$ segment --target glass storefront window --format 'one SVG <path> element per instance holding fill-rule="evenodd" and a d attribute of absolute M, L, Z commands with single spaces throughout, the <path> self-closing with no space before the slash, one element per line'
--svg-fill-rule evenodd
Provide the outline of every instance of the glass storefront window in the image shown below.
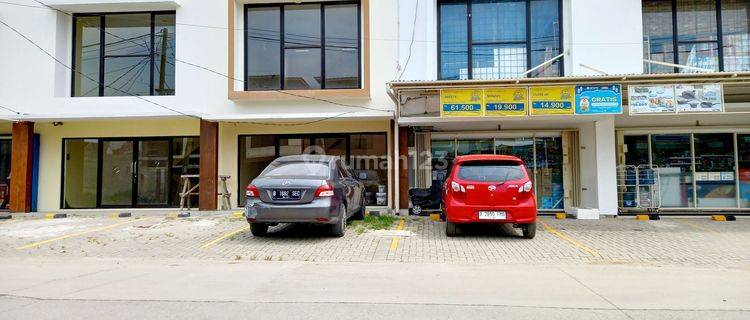
<path fill-rule="evenodd" d="M 192 175 L 199 174 L 200 162 L 199 137 L 182 137 L 172 139 L 172 176 L 171 180 L 172 186 L 172 207 L 178 207 L 180 203 L 180 194 L 182 191 L 182 175 Z M 193 201 L 198 201 L 196 197 Z"/>
<path fill-rule="evenodd" d="M 536 149 L 536 157 L 534 169 L 536 180 L 535 188 L 538 206 L 541 209 L 564 209 L 563 162 L 562 141 L 562 137 L 542 137 L 535 139 Z"/>
<path fill-rule="evenodd" d="M 340 156 L 353 170 L 357 179 L 364 183 L 366 190 L 366 205 L 372 205 L 383 206 L 387 205 L 389 160 L 388 156 L 387 137 L 386 133 L 353 133 L 351 134 L 265 135 L 248 135 L 239 137 L 239 171 L 240 175 L 238 205 L 242 207 L 245 203 L 245 187 L 262 172 L 265 167 L 278 157 L 285 156 L 307 154 L 316 154 Z"/>
<path fill-rule="evenodd" d="M 431 142 L 431 156 L 432 180 L 442 182 L 447 178 L 448 171 L 453 163 L 455 156 L 455 140 L 435 140 Z"/>
<path fill-rule="evenodd" d="M 652 152 L 652 164 L 657 167 L 660 177 L 660 184 L 662 207 L 674 207 L 679 208 L 690 207 L 694 207 L 693 194 L 693 177 L 691 147 L 691 138 L 690 134 L 662 134 L 651 136 Z"/>
<path fill-rule="evenodd" d="M 738 144 L 737 142 L 739 176 L 740 206 L 742 208 L 750 208 L 750 134 L 739 134 L 737 136 Z"/>
<path fill-rule="evenodd" d="M 625 164 L 638 166 L 639 165 L 649 164 L 649 156 L 648 135 L 638 135 L 636 136 L 624 136 L 625 154 Z"/>
<path fill-rule="evenodd" d="M 86 208 L 93 208 L 97 206 L 97 179 L 98 157 L 98 139 L 69 139 L 64 141 L 64 158 L 63 177 L 64 181 L 63 188 L 63 208 L 73 209 Z"/>
<path fill-rule="evenodd" d="M 473 140 L 457 140 L 457 149 L 456 154 L 459 156 L 465 155 L 480 154 L 494 154 L 493 139 L 485 139 L 477 140 L 471 139 Z"/>
<path fill-rule="evenodd" d="M 240 157 L 239 180 L 240 191 L 244 191 L 247 185 L 265 169 L 276 157 L 275 136 L 271 135 L 258 135 L 256 136 L 241 136 L 239 139 L 239 153 Z M 245 192 L 238 192 L 239 203 L 244 205 L 246 198 Z"/>
<path fill-rule="evenodd" d="M 703 208 L 728 208 L 737 206 L 737 197 L 735 170 L 734 137 L 733 133 L 719 133 L 715 134 L 694 134 L 695 162 L 695 176 L 697 199 L 697 206 Z"/>
<path fill-rule="evenodd" d="M 376 205 L 383 206 L 387 205 L 388 177 L 387 135 L 383 134 L 353 134 L 350 138 L 350 157 L 351 155 L 350 164 L 353 170 L 355 178 L 362 182 L 365 187 L 365 195 L 366 205 Z"/>

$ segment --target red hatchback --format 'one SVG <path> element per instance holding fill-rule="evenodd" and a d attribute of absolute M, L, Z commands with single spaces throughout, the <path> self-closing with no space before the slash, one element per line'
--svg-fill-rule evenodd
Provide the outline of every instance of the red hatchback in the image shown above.
<path fill-rule="evenodd" d="M 446 236 L 456 236 L 458 224 L 475 223 L 511 223 L 516 227 L 521 229 L 524 237 L 531 239 L 535 236 L 537 211 L 532 183 L 522 160 L 514 156 L 500 155 L 471 155 L 456 157 L 450 174 L 445 182 L 443 195 L 444 211 L 446 218 Z"/>

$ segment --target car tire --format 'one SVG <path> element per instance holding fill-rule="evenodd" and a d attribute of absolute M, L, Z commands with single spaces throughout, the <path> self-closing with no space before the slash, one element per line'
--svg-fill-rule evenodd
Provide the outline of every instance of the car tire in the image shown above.
<path fill-rule="evenodd" d="M 353 220 L 363 220 L 365 217 L 365 209 L 366 211 L 365 205 L 365 201 L 363 196 L 362 198 L 359 209 L 357 211 L 352 217 Z"/>
<path fill-rule="evenodd" d="M 456 223 L 448 222 L 446 222 L 446 236 L 449 237 L 454 237 L 458 235 L 458 227 Z"/>
<path fill-rule="evenodd" d="M 341 205 L 339 209 L 340 214 L 339 221 L 335 224 L 331 225 L 331 235 L 334 237 L 343 237 L 345 233 L 346 229 L 347 218 L 346 211 L 344 205 Z"/>
<path fill-rule="evenodd" d="M 250 223 L 250 230 L 254 237 L 262 237 L 266 235 L 267 235 L 268 231 L 269 225 L 261 223 Z"/>
<path fill-rule="evenodd" d="M 536 230 L 536 223 L 529 223 L 531 224 L 526 224 L 521 226 L 522 233 L 524 238 L 531 239 L 535 238 Z"/>
<path fill-rule="evenodd" d="M 422 211 L 422 210 L 421 206 L 417 205 L 413 205 L 411 209 L 410 207 L 410 214 L 413 215 L 417 216 L 421 215 Z"/>

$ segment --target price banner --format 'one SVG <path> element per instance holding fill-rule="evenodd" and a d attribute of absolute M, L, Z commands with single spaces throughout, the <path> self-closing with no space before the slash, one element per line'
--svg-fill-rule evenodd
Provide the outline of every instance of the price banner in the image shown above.
<path fill-rule="evenodd" d="M 485 116 L 527 116 L 528 94 L 528 90 L 525 88 L 501 88 L 499 89 L 484 89 Z"/>
<path fill-rule="evenodd" d="M 445 89 L 440 91 L 440 101 L 441 107 L 440 111 L 441 117 L 475 117 L 484 115 L 483 104 L 483 89 Z"/>
<path fill-rule="evenodd" d="M 573 115 L 575 111 L 573 107 L 575 99 L 574 93 L 575 89 L 574 86 L 557 86 L 553 87 L 532 87 L 529 89 L 531 108 L 530 115 Z"/>
<path fill-rule="evenodd" d="M 576 100 L 575 113 L 580 115 L 593 114 L 622 114 L 622 105 L 621 86 L 616 84 L 611 85 L 580 85 L 576 86 Z"/>

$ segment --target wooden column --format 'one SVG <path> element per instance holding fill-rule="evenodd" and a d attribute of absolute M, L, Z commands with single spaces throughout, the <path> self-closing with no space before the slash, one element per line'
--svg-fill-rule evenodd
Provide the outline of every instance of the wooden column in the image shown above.
<path fill-rule="evenodd" d="M 199 197 L 199 210 L 204 211 L 210 211 L 217 210 L 218 195 L 218 143 L 219 129 L 218 122 L 213 122 L 202 120 L 200 122 L 200 146 Z"/>
<path fill-rule="evenodd" d="M 11 212 L 20 212 L 25 213 L 31 211 L 31 198 L 33 159 L 33 148 L 34 122 L 15 122 L 12 126 L 12 154 L 11 161 L 10 198 L 9 203 Z"/>
<path fill-rule="evenodd" d="M 398 174 L 399 184 L 399 202 L 398 209 L 408 209 L 409 205 L 409 198 L 408 194 L 409 184 L 408 174 L 409 167 L 408 154 L 410 127 L 398 127 L 399 133 L 399 137 L 398 146 L 400 159 L 398 159 L 399 163 L 399 170 Z"/>

